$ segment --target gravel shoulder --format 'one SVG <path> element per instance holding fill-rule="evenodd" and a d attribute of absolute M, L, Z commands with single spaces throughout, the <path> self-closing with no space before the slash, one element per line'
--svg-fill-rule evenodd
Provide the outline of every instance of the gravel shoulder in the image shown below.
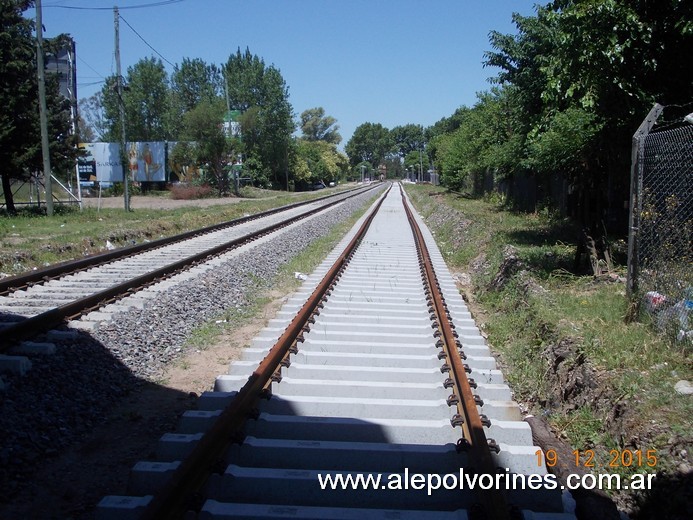
<path fill-rule="evenodd" d="M 327 235 L 333 227 L 346 219 L 372 197 L 372 193 L 359 196 L 318 218 L 313 218 L 198 277 L 195 281 L 184 282 L 166 292 L 146 309 L 120 314 L 117 320 L 90 334 L 83 333 L 75 340 L 60 343 L 54 356 L 32 359 L 33 367 L 26 376 L 4 378 L 9 387 L 0 397 L 0 514 L 2 520 L 58 518 L 94 519 L 94 508 L 103 496 L 126 494 L 129 471 L 138 460 L 145 460 L 155 451 L 157 442 L 163 433 L 174 431 L 179 417 L 186 410 L 194 408 L 199 394 L 212 388 L 216 376 L 227 371 L 228 365 L 276 313 L 286 296 L 273 288 L 271 282 L 281 267 L 319 237 Z M 196 349 L 184 347 L 193 327 L 236 309 L 243 309 L 260 294 L 269 301 L 251 321 L 247 320 L 212 344 Z"/>

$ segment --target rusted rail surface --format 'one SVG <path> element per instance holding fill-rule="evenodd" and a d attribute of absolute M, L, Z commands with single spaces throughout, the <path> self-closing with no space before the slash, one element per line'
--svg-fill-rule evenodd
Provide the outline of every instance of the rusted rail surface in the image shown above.
<path fill-rule="evenodd" d="M 450 321 L 445 300 L 441 292 L 425 240 L 406 199 L 404 192 L 402 192 L 402 200 L 416 243 L 436 316 L 451 377 L 450 385 L 457 400 L 458 415 L 457 420 L 464 433 L 464 439 L 459 448 L 468 451 L 474 466 L 473 471 L 490 475 L 495 473 L 496 465 L 492 458 L 488 440 L 485 434 L 482 419 L 477 409 L 477 402 L 461 356 L 458 349 L 461 345 L 457 338 Z M 487 518 L 495 520 L 510 520 L 509 512 L 505 496 L 501 490 L 492 488 L 487 491 L 481 491 L 483 503 Z"/>
<path fill-rule="evenodd" d="M 344 251 L 325 276 L 261 363 L 212 427 L 202 438 L 188 458 L 176 470 L 168 484 L 151 501 L 145 511 L 142 519 L 182 518 L 192 505 L 195 497 L 231 442 L 239 437 L 243 424 L 252 413 L 255 404 L 281 370 L 281 364 L 288 356 L 329 291 L 334 288 L 336 281 L 368 229 L 387 193 L 381 199 Z M 454 386 L 454 391 L 459 399 L 457 407 L 462 418 L 461 424 L 465 437 L 462 448 L 469 453 L 475 467 L 471 470 L 491 474 L 496 471 L 483 429 L 483 425 L 476 408 L 476 402 L 457 348 L 458 342 L 447 314 L 443 297 L 437 284 L 434 269 L 424 239 L 403 193 L 402 199 L 416 242 L 432 302 L 437 318 Z M 492 520 L 505 520 L 510 518 L 505 498 L 499 492 L 489 491 L 482 496 L 485 518 Z"/>
<path fill-rule="evenodd" d="M 277 507 L 305 518 L 345 518 L 415 514 L 463 512 L 473 519 L 506 520 L 528 511 L 557 513 L 556 520 L 575 519 L 563 513 L 560 489 L 550 496 L 530 490 L 519 496 L 511 486 L 507 491 L 490 487 L 446 487 L 438 494 L 417 497 L 415 492 L 395 496 L 384 486 L 341 494 L 317 485 L 321 474 L 358 474 L 405 477 L 411 471 L 445 478 L 462 473 L 493 477 L 503 465 L 508 473 L 535 473 L 536 450 L 529 429 L 512 403 L 511 394 L 428 232 L 402 192 L 400 197 L 387 190 L 347 245 L 340 245 L 285 307 L 231 366 L 228 373 L 217 378 L 213 392 L 200 398 L 199 413 L 192 411 L 180 425 L 180 438 L 162 438 L 162 446 L 181 441 L 194 442 L 192 452 L 163 450 L 158 461 L 144 462 L 129 497 L 106 497 L 100 506 L 105 511 L 123 502 L 144 512 L 143 518 L 182 518 L 197 511 L 204 518 L 229 518 L 245 514 L 273 518 Z M 165 483 L 143 481 L 160 462 L 181 461 Z"/>
<path fill-rule="evenodd" d="M 367 231 L 382 202 L 389 191 L 389 188 L 371 212 L 357 233 L 272 348 L 268 354 L 211 428 L 205 433 L 190 455 L 177 469 L 166 486 L 150 502 L 143 515 L 143 519 L 181 518 L 187 511 L 195 495 L 199 491 L 225 450 L 240 430 L 262 392 L 270 382 L 272 377 L 280 368 L 280 364 L 289 352 L 314 314 Z"/>

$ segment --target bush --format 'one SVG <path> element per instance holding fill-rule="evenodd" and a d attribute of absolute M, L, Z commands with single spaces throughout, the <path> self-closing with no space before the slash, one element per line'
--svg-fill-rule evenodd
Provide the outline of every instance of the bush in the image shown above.
<path fill-rule="evenodd" d="M 196 186 L 178 184 L 170 186 L 171 198 L 175 200 L 186 200 L 206 198 L 210 197 L 212 194 L 212 190 L 208 185 Z"/>

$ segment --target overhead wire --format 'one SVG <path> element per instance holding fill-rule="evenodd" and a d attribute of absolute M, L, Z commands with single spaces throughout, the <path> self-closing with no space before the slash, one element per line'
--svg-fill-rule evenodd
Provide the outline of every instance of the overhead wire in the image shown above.
<path fill-rule="evenodd" d="M 130 6 L 126 6 L 118 7 L 119 10 L 135 9 L 144 8 L 164 6 L 182 2 L 186 0 L 160 0 L 162 1 Z M 61 5 L 44 5 L 43 8 L 56 8 L 76 10 L 93 10 L 98 11 L 105 10 L 112 11 L 114 7 L 92 7 Z"/>
<path fill-rule="evenodd" d="M 83 63 L 91 70 L 99 76 L 97 77 L 99 77 L 105 80 L 106 78 L 93 67 L 82 58 L 80 57 L 82 56 L 77 55 L 77 59 L 81 61 Z"/>
<path fill-rule="evenodd" d="M 131 26 L 129 22 L 122 17 L 122 15 L 119 15 L 120 19 L 154 52 L 163 60 L 170 65 L 175 68 L 175 64 L 174 64 L 166 58 L 150 44 Z"/>

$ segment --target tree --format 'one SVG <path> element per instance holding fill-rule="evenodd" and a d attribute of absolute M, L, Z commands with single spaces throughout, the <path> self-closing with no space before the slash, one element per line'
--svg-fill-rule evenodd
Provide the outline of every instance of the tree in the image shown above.
<path fill-rule="evenodd" d="M 390 134 L 389 130 L 378 123 L 371 123 L 367 122 L 362 124 L 356 128 L 352 137 L 346 145 L 345 150 L 349 158 L 351 164 L 354 166 L 362 162 L 368 162 L 374 165 L 380 164 L 388 154 L 393 153 L 394 142 Z"/>
<path fill-rule="evenodd" d="M 474 107 L 456 111 L 456 127 L 452 132 L 440 133 L 432 138 L 429 149 L 432 153 L 436 167 L 445 183 L 455 189 L 467 189 L 474 190 L 481 179 L 488 172 L 493 172 L 497 178 L 508 178 L 524 167 L 524 155 L 523 140 L 518 141 L 513 122 L 512 112 L 508 113 L 511 107 L 508 87 L 504 88 L 494 88 L 489 92 L 478 94 L 478 100 Z"/>
<path fill-rule="evenodd" d="M 176 159 L 179 164 L 190 165 L 194 164 L 202 168 L 209 179 L 216 187 L 220 196 L 229 191 L 227 168 L 231 158 L 235 153 L 233 140 L 226 137 L 223 132 L 222 125 L 225 107 L 222 101 L 217 99 L 211 100 L 203 100 L 183 116 L 182 132 L 181 136 L 183 140 L 194 142 L 193 145 L 176 146 L 174 150 L 178 150 Z"/>
<path fill-rule="evenodd" d="M 346 173 L 344 169 L 348 163 L 348 159 L 336 149 L 336 145 L 320 140 L 315 140 L 297 139 L 297 154 L 295 166 L 296 170 L 296 183 L 309 183 L 318 180 L 327 183 L 337 180 L 342 174 Z"/>
<path fill-rule="evenodd" d="M 423 126 L 414 124 L 409 124 L 401 126 L 395 126 L 390 132 L 395 145 L 395 149 L 402 159 L 412 152 L 417 151 L 422 151 L 425 149 L 427 142 L 425 138 Z"/>
<path fill-rule="evenodd" d="M 31 130 L 33 114 L 29 110 L 36 93 L 36 70 L 33 66 L 35 49 L 32 36 L 32 22 L 22 17 L 22 12 L 32 6 L 32 2 L 16 0 L 0 0 L 0 103 L 2 107 L 0 114 L 0 160 L 3 188 L 7 207 L 10 212 L 15 212 L 12 196 L 11 183 L 12 179 L 21 178 L 25 173 L 19 158 L 26 138 Z"/>
<path fill-rule="evenodd" d="M 312 141 L 323 141 L 334 144 L 339 144 L 342 139 L 341 135 L 338 133 L 339 127 L 336 123 L 336 119 L 330 116 L 325 116 L 325 110 L 321 107 L 308 109 L 301 113 L 301 119 L 300 126 L 305 140 Z"/>
<path fill-rule="evenodd" d="M 94 142 L 99 140 L 103 140 L 108 132 L 107 122 L 104 118 L 103 97 L 102 92 L 98 92 L 88 98 L 83 98 L 79 100 L 78 109 L 79 114 L 78 119 L 79 136 L 82 142 Z"/>
<path fill-rule="evenodd" d="M 601 201 L 611 185 L 619 195 L 613 202 L 622 205 L 621 191 L 627 190 L 630 156 L 630 136 L 653 103 L 687 103 L 693 96 L 693 71 L 685 65 L 684 49 L 692 47 L 691 6 L 674 0 L 667 0 L 657 4 L 628 0 L 560 0 L 538 8 L 536 17 L 512 16 L 518 30 L 516 35 L 491 34 L 491 42 L 496 51 L 486 54 L 488 64 L 502 69 L 496 79 L 501 85 L 513 87 L 511 91 L 515 113 L 513 124 L 516 131 L 526 136 L 526 165 L 548 172 L 549 165 L 567 169 L 574 187 L 583 201 Z M 601 204 L 591 204 L 591 212 L 581 211 L 580 218 L 583 224 L 595 228 L 606 208 Z"/>
<path fill-rule="evenodd" d="M 184 58 L 182 63 L 176 66 L 170 78 L 169 103 L 169 109 L 167 125 L 168 134 L 175 138 L 180 133 L 183 115 L 194 108 L 203 101 L 210 101 L 220 97 L 223 82 L 220 69 L 215 64 L 209 65 L 199 58 L 192 59 Z"/>
<path fill-rule="evenodd" d="M 30 172 L 41 170 L 43 164 L 39 115 L 38 86 L 36 67 L 36 47 L 32 32 L 32 22 L 22 17 L 22 12 L 33 5 L 32 1 L 12 0 L 0 0 L 0 102 L 3 108 L 0 112 L 0 157 L 2 184 L 7 209 L 11 213 L 15 212 L 11 181 L 27 179 Z M 72 167 L 78 154 L 73 136 L 70 132 L 70 104 L 59 92 L 57 78 L 51 75 L 46 76 L 46 96 L 49 149 L 52 169 L 56 172 L 64 171 Z"/>
<path fill-rule="evenodd" d="M 154 141 L 167 139 L 171 137 L 166 128 L 166 115 L 168 111 L 169 90 L 167 74 L 161 61 L 154 58 L 146 58 L 139 61 L 133 66 L 128 68 L 126 80 L 126 87 L 123 93 L 123 101 L 125 106 L 126 132 L 126 138 L 130 141 Z M 108 130 L 104 138 L 109 141 L 119 142 L 121 138 L 120 116 L 115 75 L 107 79 L 102 91 L 104 114 Z"/>
<path fill-rule="evenodd" d="M 259 179 L 265 177 L 274 184 L 279 185 L 284 184 L 287 174 L 291 144 L 291 135 L 294 131 L 293 110 L 288 100 L 288 89 L 280 72 L 273 66 L 266 66 L 263 60 L 252 54 L 247 48 L 244 54 L 238 49 L 236 54 L 230 56 L 223 71 L 228 88 L 228 97 L 231 108 L 242 112 L 241 121 L 242 137 L 245 149 L 247 170 Z"/>

